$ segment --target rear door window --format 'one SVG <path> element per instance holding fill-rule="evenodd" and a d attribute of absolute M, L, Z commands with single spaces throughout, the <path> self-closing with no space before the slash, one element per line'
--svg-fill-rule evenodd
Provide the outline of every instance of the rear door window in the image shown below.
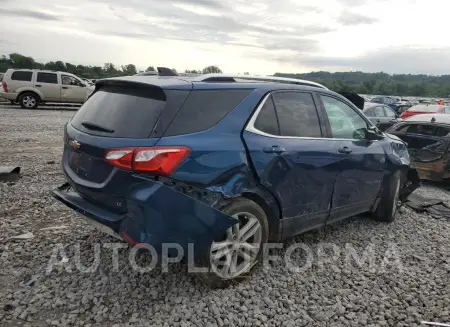
<path fill-rule="evenodd" d="M 58 84 L 57 74 L 53 73 L 38 72 L 36 82 L 43 83 L 54 84 Z"/>
<path fill-rule="evenodd" d="M 318 114 L 311 93 L 291 92 L 278 92 L 273 94 L 273 99 L 280 127 L 281 136 L 304 137 L 322 137 Z"/>
<path fill-rule="evenodd" d="M 276 116 L 274 104 L 271 95 L 266 100 L 264 104 L 259 113 L 254 125 L 255 128 L 265 133 L 273 135 L 280 135 L 280 131 L 277 116 Z"/>
<path fill-rule="evenodd" d="M 95 92 L 79 110 L 74 117 L 71 122 L 74 127 L 89 134 L 108 137 L 127 138 L 148 138 L 157 122 L 160 115 L 166 103 L 166 97 L 164 91 L 158 87 L 140 87 L 134 86 L 105 86 Z"/>
<path fill-rule="evenodd" d="M 24 81 L 31 81 L 33 72 L 29 71 L 14 71 L 11 76 L 11 80 Z"/>
<path fill-rule="evenodd" d="M 219 122 L 250 94 L 251 89 L 237 89 L 225 90 L 193 90 L 163 136 L 171 136 L 199 132 L 211 128 Z"/>

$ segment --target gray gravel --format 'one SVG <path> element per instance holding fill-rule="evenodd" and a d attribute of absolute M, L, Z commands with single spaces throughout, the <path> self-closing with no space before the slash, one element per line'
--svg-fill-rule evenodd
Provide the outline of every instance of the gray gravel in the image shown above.
<path fill-rule="evenodd" d="M 63 244 L 70 263 L 76 249 L 75 244 L 80 244 L 82 262 L 87 265 L 94 260 L 92 244 L 116 242 L 112 238 L 96 231 L 69 209 L 58 203 L 49 195 L 50 191 L 65 181 L 59 167 L 62 148 L 62 127 L 74 112 L 60 111 L 31 111 L 0 108 L 0 165 L 19 165 L 23 167 L 23 177 L 13 185 L 0 184 L 0 326 L 274 326 L 420 326 L 420 320 L 444 322 L 450 323 L 450 221 L 431 218 L 404 208 L 393 224 L 376 223 L 365 217 L 359 217 L 313 232 L 307 233 L 285 243 L 283 249 L 274 252 L 283 256 L 287 248 L 294 244 L 303 244 L 314 250 L 314 258 L 321 244 L 333 243 L 341 252 L 351 245 L 361 257 L 364 250 L 372 246 L 375 264 L 347 264 L 342 254 L 336 258 L 333 265 L 313 260 L 311 267 L 303 272 L 290 271 L 284 263 L 274 263 L 270 268 L 257 270 L 250 279 L 224 290 L 210 290 L 186 272 L 185 264 L 172 265 L 167 273 L 161 273 L 160 267 L 144 275 L 132 270 L 127 260 L 128 249 L 120 250 L 119 271 L 114 271 L 111 261 L 111 251 L 102 249 L 99 267 L 95 273 L 83 273 L 73 268 L 71 273 L 60 267 L 47 274 L 47 265 L 57 244 Z M 417 190 L 422 194 L 449 200 L 449 194 L 431 185 Z M 307 259 L 304 252 L 294 251 L 291 262 L 296 266 L 303 266 Z M 26 240 L 10 240 L 9 237 L 33 232 L 33 238 Z M 148 257 L 144 255 L 138 259 L 144 261 Z"/>

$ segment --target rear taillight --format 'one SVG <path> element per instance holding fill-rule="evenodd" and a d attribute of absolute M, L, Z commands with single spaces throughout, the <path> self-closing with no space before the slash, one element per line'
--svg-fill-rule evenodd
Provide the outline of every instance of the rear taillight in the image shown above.
<path fill-rule="evenodd" d="M 155 147 L 125 148 L 109 149 L 106 153 L 105 160 L 111 164 L 120 168 L 137 172 L 145 173 L 149 173 L 160 176 L 170 176 L 190 154 L 191 149 L 187 147 L 169 147 Z"/>
<path fill-rule="evenodd" d="M 3 80 L 2 85 L 4 92 L 8 93 L 8 87 L 6 82 L 4 81 Z"/>

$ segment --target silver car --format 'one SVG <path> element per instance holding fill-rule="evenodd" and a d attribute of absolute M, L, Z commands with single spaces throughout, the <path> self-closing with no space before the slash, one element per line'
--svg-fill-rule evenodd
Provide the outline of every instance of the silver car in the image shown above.
<path fill-rule="evenodd" d="M 23 69 L 8 69 L 3 78 L 0 89 L 0 98 L 4 98 L 14 102 L 18 102 L 22 108 L 33 109 L 38 107 L 39 103 L 48 102 L 71 103 L 83 103 L 94 90 L 94 87 L 90 85 L 78 77 L 70 73 L 41 70 Z"/>

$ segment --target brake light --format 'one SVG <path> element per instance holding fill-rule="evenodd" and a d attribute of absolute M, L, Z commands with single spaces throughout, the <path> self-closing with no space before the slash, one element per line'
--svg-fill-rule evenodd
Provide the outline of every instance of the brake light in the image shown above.
<path fill-rule="evenodd" d="M 169 146 L 167 147 L 155 147 L 127 148 L 111 149 L 106 152 L 105 160 L 111 164 L 123 169 L 132 170 L 136 172 L 149 173 L 161 176 L 170 176 L 190 154 L 191 149 L 187 147 L 175 147 Z"/>
<path fill-rule="evenodd" d="M 8 93 L 8 87 L 6 82 L 4 80 L 2 83 L 2 86 L 4 90 L 4 92 Z"/>

